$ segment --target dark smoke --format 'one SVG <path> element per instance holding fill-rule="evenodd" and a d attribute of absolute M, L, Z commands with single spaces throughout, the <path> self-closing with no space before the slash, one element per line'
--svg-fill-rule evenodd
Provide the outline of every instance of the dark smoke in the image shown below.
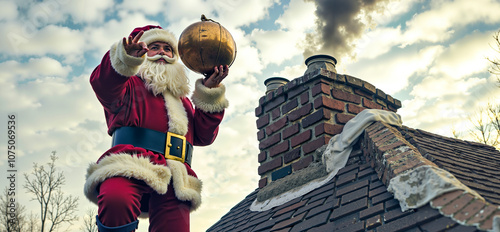
<path fill-rule="evenodd" d="M 316 23 L 316 32 L 307 34 L 305 43 L 304 56 L 306 58 L 310 56 L 322 53 L 334 56 L 338 59 L 344 57 L 356 57 L 353 53 L 355 46 L 353 42 L 360 38 L 366 29 L 371 26 L 373 20 L 371 19 L 370 14 L 374 12 L 383 10 L 391 0 L 305 0 L 315 2 L 317 8 L 315 12 L 318 19 Z M 360 15 L 363 11 L 363 16 Z"/>

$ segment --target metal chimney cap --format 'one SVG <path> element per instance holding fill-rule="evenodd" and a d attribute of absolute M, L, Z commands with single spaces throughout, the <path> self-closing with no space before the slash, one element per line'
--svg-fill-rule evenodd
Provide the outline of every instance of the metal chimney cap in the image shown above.
<path fill-rule="evenodd" d="M 266 90 L 266 94 L 270 92 L 271 91 L 278 89 L 279 87 L 284 85 L 288 83 L 289 81 L 288 79 L 281 77 L 270 77 L 264 81 L 264 83 L 267 89 Z"/>
<path fill-rule="evenodd" d="M 337 64 L 337 60 L 332 56 L 324 54 L 320 54 L 318 55 L 314 55 L 309 57 L 305 60 L 305 64 L 308 65 L 311 61 L 315 60 L 320 61 L 327 61 L 325 62 L 333 61 L 335 65 Z"/>
<path fill-rule="evenodd" d="M 322 54 L 318 54 L 320 55 L 315 55 L 311 56 L 305 60 L 305 65 L 306 63 L 307 68 L 304 74 L 305 75 L 309 75 L 307 74 L 313 73 L 321 69 L 327 70 L 332 72 L 337 73 L 335 66 L 336 66 L 337 62 L 337 61 L 333 56 Z"/>

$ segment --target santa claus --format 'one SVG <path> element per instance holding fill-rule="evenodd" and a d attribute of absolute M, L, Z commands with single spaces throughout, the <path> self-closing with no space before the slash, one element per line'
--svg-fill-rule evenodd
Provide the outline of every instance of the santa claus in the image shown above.
<path fill-rule="evenodd" d="M 201 78 L 195 82 L 192 103 L 187 97 L 189 90 L 189 80 L 184 66 L 180 63 L 176 40 L 173 34 L 157 26 L 147 26 L 134 29 L 128 38 L 124 38 L 113 45 L 93 72 L 90 79 L 91 85 L 103 107 L 108 127 L 108 132 L 112 137 L 113 145 L 96 162 L 90 165 L 87 171 L 85 187 L 85 196 L 98 205 L 97 225 L 100 231 L 133 231 L 137 228 L 139 215 L 149 216 L 149 231 L 189 231 L 189 213 L 200 206 L 202 184 L 190 166 L 194 146 L 203 146 L 211 144 L 216 138 L 219 126 L 228 103 L 225 97 L 225 87 L 221 82 L 228 74 L 228 66 L 214 67 L 214 73 L 207 78 Z"/>

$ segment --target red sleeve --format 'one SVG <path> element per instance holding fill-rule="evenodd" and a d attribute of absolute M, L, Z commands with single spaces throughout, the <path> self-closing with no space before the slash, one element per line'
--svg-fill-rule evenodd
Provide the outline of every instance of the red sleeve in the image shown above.
<path fill-rule="evenodd" d="M 204 146 L 212 144 L 218 134 L 219 126 L 222 120 L 224 115 L 224 111 L 216 113 L 208 113 L 198 109 L 195 110 L 194 119 L 195 124 L 194 127 L 194 145 L 200 146 Z"/>
<path fill-rule="evenodd" d="M 101 62 L 94 70 L 91 75 L 90 80 L 91 85 L 98 99 L 104 107 L 106 111 L 112 112 L 116 112 L 121 106 L 123 102 L 123 96 L 125 95 L 127 82 L 129 78 L 121 75 L 116 72 L 112 66 L 110 61 L 109 50 L 104 56 Z"/>

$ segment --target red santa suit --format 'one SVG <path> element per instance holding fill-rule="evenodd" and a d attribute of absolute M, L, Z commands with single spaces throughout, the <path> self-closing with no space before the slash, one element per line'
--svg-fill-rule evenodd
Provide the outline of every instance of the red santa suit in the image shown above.
<path fill-rule="evenodd" d="M 93 72 L 90 81 L 98 99 L 103 106 L 108 127 L 108 132 L 111 136 L 118 127 L 136 127 L 145 128 L 161 132 L 171 132 L 184 136 L 188 142 L 195 146 L 203 146 L 211 144 L 215 139 L 218 132 L 218 128 L 228 103 L 224 96 L 225 88 L 222 84 L 216 88 L 207 88 L 202 83 L 202 79 L 196 81 L 191 103 L 187 97 L 175 97 L 167 91 L 160 95 L 154 95 L 146 86 L 143 80 L 137 74 L 146 57 L 134 57 L 126 54 L 121 40 L 113 45 Z M 187 202 L 191 212 L 201 205 L 201 191 L 202 183 L 188 164 L 168 159 L 162 154 L 128 144 L 119 144 L 106 151 L 95 163 L 90 165 L 87 171 L 85 187 L 85 194 L 89 200 L 99 205 L 99 189 L 102 183 L 111 178 L 116 177 L 114 182 L 120 182 L 119 178 L 145 183 L 147 189 L 142 192 L 144 196 L 139 197 L 142 213 L 147 212 L 151 205 L 146 203 L 152 193 L 157 196 L 168 195 L 180 201 Z M 141 40 L 148 44 L 152 42 L 161 41 L 169 43 L 173 48 L 173 56 L 178 59 L 178 54 L 176 41 L 172 34 L 160 28 L 150 29 L 146 27 L 134 30 L 133 34 L 142 30 L 146 30 Z M 135 218 L 139 211 L 123 217 Z M 130 223 L 129 218 L 122 223 Z"/>

